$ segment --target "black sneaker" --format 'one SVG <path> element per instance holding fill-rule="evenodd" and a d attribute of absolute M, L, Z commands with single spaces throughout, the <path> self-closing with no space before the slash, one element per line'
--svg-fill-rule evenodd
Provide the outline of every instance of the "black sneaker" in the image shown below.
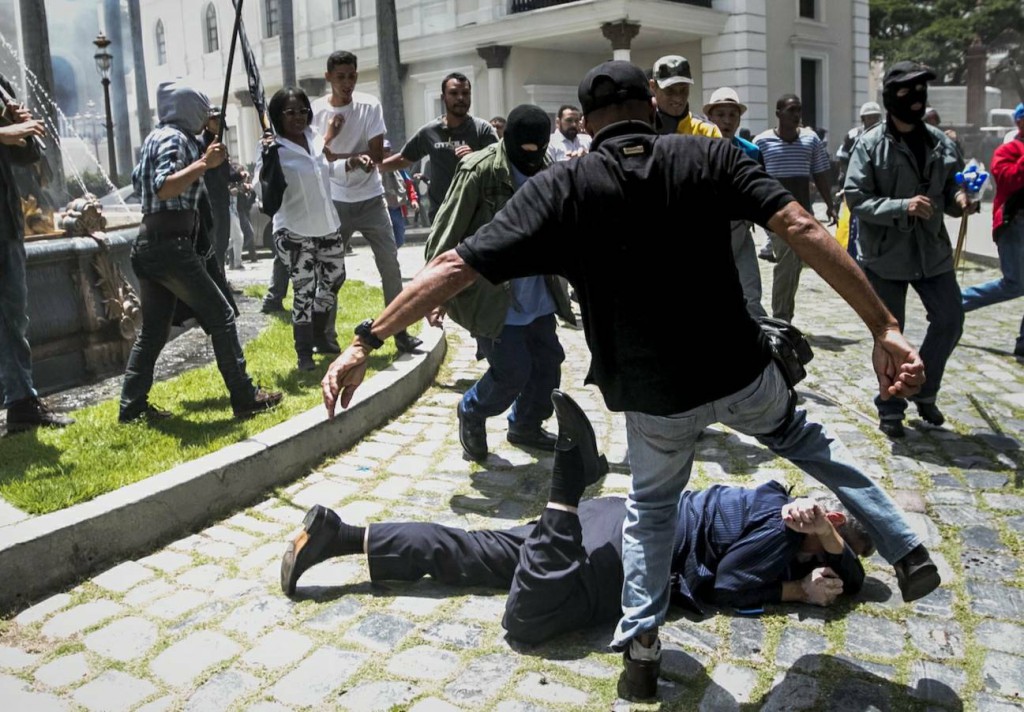
<path fill-rule="evenodd" d="M 651 700 L 657 697 L 657 681 L 660 673 L 661 653 L 660 640 L 656 640 L 654 646 L 656 656 L 652 659 L 634 659 L 631 654 L 632 642 L 623 652 L 623 657 L 626 698 L 632 701 L 638 701 Z"/>
<path fill-rule="evenodd" d="M 895 570 L 899 587 L 904 601 L 910 602 L 926 596 L 937 588 L 941 583 L 941 578 L 935 565 L 924 545 L 919 545 L 893 565 Z"/>
<path fill-rule="evenodd" d="M 510 427 L 507 432 L 507 441 L 516 445 L 533 448 L 552 453 L 555 449 L 557 438 L 554 434 L 545 430 L 539 426 L 525 429 Z"/>
<path fill-rule="evenodd" d="M 902 419 L 882 419 L 879 423 L 879 430 L 888 437 L 894 439 L 904 438 L 906 435 Z"/>
<path fill-rule="evenodd" d="M 770 263 L 776 263 L 777 259 L 773 250 L 770 242 L 765 244 L 758 253 L 758 258 Z"/>
<path fill-rule="evenodd" d="M 261 388 L 258 388 L 251 402 L 241 407 L 233 407 L 233 412 L 236 419 L 245 419 L 271 409 L 277 406 L 283 398 L 283 393 L 267 391 Z"/>
<path fill-rule="evenodd" d="M 41 427 L 52 427 L 61 428 L 75 423 L 74 419 L 57 413 L 53 411 L 37 397 L 29 397 L 12 403 L 7 409 L 7 432 L 12 433 L 22 432 Z"/>
<path fill-rule="evenodd" d="M 285 311 L 283 303 L 280 301 L 272 300 L 270 301 L 264 301 L 261 306 L 261 312 L 264 314 L 271 314 Z"/>
<path fill-rule="evenodd" d="M 128 423 L 138 421 L 144 419 L 147 423 L 152 423 L 166 420 L 172 417 L 172 413 L 158 408 L 148 403 L 143 410 L 131 415 L 120 414 L 118 418 L 120 423 Z"/>
<path fill-rule="evenodd" d="M 423 344 L 422 340 L 409 334 L 405 330 L 394 335 L 394 340 L 398 351 L 405 353 L 413 353 Z"/>
<path fill-rule="evenodd" d="M 486 420 L 464 414 L 461 403 L 457 409 L 459 425 L 459 438 L 465 455 L 469 460 L 482 461 L 486 459 L 488 454 L 488 449 L 486 435 Z"/>
<path fill-rule="evenodd" d="M 919 414 L 922 419 L 931 425 L 938 427 L 942 426 L 945 422 L 944 416 L 934 403 L 929 403 L 915 402 Z"/>

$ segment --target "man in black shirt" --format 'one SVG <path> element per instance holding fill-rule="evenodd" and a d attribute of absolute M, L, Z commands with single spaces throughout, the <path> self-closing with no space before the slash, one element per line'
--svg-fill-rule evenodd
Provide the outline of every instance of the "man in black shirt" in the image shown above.
<path fill-rule="evenodd" d="M 378 166 L 381 171 L 405 169 L 426 156 L 430 158 L 429 207 L 431 223 L 444 200 L 460 160 L 473 151 L 479 150 L 498 141 L 497 133 L 491 124 L 470 114 L 472 91 L 469 79 L 460 73 L 452 72 L 442 82 L 442 101 L 445 107 L 445 114 L 421 127 L 413 137 L 409 139 L 400 154 L 391 156 Z"/>
<path fill-rule="evenodd" d="M 594 67 L 580 83 L 579 98 L 594 141 L 587 156 L 554 165 L 525 184 L 486 227 L 427 265 L 379 318 L 361 323 L 351 346 L 331 366 L 322 383 L 327 414 L 348 405 L 364 375 L 368 354 L 386 338 L 483 276 L 493 283 L 531 274 L 559 274 L 569 279 L 578 294 L 592 363 L 587 380 L 598 385 L 610 410 L 625 411 L 632 480 L 623 535 L 623 616 L 612 645 L 623 653 L 631 691 L 638 697 L 653 695 L 660 657 L 657 630 L 667 611 L 673 521 L 692 464 L 696 439 L 704 427 L 718 421 L 753 436 L 824 483 L 867 528 L 884 558 L 893 563 L 905 601 L 924 596 L 940 584 L 936 566 L 893 502 L 862 473 L 836 459 L 839 446 L 793 405 L 795 400 L 757 323 L 747 313 L 731 251 L 730 220 L 750 219 L 782 236 L 805 262 L 821 274 L 860 315 L 874 336 L 873 362 L 882 398 L 915 394 L 924 381 L 924 366 L 862 274 L 828 232 L 755 162 L 725 140 L 655 134 L 650 92 L 642 70 L 626 62 L 613 61 Z M 656 214 L 702 216 L 690 234 L 637 230 L 641 220 Z M 665 317 L 660 305 L 676 304 L 694 344 L 682 351 L 664 339 Z"/>

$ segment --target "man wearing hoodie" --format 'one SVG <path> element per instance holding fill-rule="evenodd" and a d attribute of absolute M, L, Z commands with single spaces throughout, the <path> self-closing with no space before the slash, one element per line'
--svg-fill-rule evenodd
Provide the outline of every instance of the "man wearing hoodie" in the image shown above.
<path fill-rule="evenodd" d="M 228 388 L 235 417 L 243 419 L 278 405 L 283 394 L 257 388 L 246 372 L 246 363 L 237 334 L 233 310 L 222 292 L 207 271 L 204 258 L 196 253 L 197 209 L 204 174 L 227 160 L 226 148 L 216 140 L 203 149 L 197 138 L 208 118 L 211 104 L 205 95 L 179 82 L 161 83 L 157 95 L 159 124 L 144 141 L 132 178 L 136 194 L 140 195 L 143 219 L 130 259 L 140 285 L 143 325 L 129 356 L 122 390 L 119 417 L 121 423 L 143 419 L 149 421 L 165 419 L 171 415 L 148 402 L 156 360 L 166 342 L 178 299 L 188 305 L 211 337 L 218 367 Z"/>
<path fill-rule="evenodd" d="M 487 457 L 486 418 L 500 414 L 511 406 L 507 441 L 552 452 L 557 438 L 542 428 L 542 423 L 552 415 L 551 391 L 560 385 L 560 366 L 565 356 L 556 334 L 555 314 L 575 324 L 565 284 L 553 276 L 535 276 L 510 281 L 497 286 L 482 281 L 449 301 L 444 309 L 478 340 L 478 357 L 487 358 L 490 367 L 483 377 L 466 392 L 458 408 L 460 442 L 468 459 L 480 461 Z M 550 124 L 547 114 L 535 105 L 520 105 L 509 114 L 503 139 L 463 158 L 436 218 L 425 251 L 427 261 L 454 247 L 489 222 L 520 186 L 545 167 Z M 434 313 L 431 322 L 439 321 L 439 313 Z"/>

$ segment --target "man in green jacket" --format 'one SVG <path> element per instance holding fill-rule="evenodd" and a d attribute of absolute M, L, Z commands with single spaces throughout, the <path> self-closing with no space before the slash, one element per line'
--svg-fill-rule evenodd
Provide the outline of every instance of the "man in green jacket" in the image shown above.
<path fill-rule="evenodd" d="M 560 365 L 565 356 L 557 337 L 555 314 L 575 324 L 565 284 L 553 276 L 522 278 L 496 286 L 481 280 L 431 315 L 431 324 L 438 325 L 444 313 L 473 334 L 478 343 L 478 358 L 488 358 L 489 370 L 465 394 L 458 408 L 460 440 L 467 458 L 478 461 L 487 458 L 486 418 L 500 414 L 511 406 L 507 441 L 552 452 L 557 438 L 542 428 L 542 422 L 552 415 L 551 391 L 560 386 Z M 521 185 L 546 166 L 546 150 L 551 131 L 549 118 L 541 108 L 524 104 L 510 112 L 503 140 L 463 158 L 433 225 L 425 251 L 427 261 L 452 248 L 487 224 Z"/>
<path fill-rule="evenodd" d="M 935 403 L 946 363 L 961 336 L 964 314 L 954 268 L 950 240 L 944 225 L 943 214 L 959 218 L 966 209 L 977 210 L 955 180 L 955 174 L 964 166 L 957 147 L 944 133 L 923 121 L 927 98 L 927 82 L 936 78 L 930 69 L 913 62 L 898 62 L 887 71 L 883 83 L 883 98 L 888 118 L 864 132 L 853 147 L 843 190 L 852 214 L 858 218 L 858 261 L 881 300 L 904 328 L 906 295 L 909 285 L 917 292 L 926 311 L 929 324 L 919 352 L 927 370 L 927 380 L 913 400 L 922 419 L 935 426 L 943 425 L 944 417 Z M 904 437 L 903 422 L 907 401 L 901 398 L 876 399 L 882 432 L 892 438 Z"/>

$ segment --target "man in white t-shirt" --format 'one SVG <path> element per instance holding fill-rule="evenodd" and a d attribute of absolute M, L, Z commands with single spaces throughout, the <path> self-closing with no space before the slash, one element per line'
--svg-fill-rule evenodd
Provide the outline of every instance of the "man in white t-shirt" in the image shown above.
<path fill-rule="evenodd" d="M 313 102 L 313 127 L 328 139 L 324 149 L 331 161 L 366 154 L 374 163 L 365 165 L 367 169 L 333 173 L 331 183 L 332 197 L 341 222 L 341 233 L 347 249 L 353 232 L 358 230 L 370 245 L 381 280 L 386 305 L 402 290 L 402 278 L 397 258 L 397 251 L 380 175 L 375 166 L 383 160 L 383 143 L 386 130 L 380 102 L 371 95 L 354 91 L 358 76 L 356 55 L 346 51 L 337 51 L 328 56 L 325 77 L 331 88 L 331 92 Z M 314 324 L 318 347 L 338 353 L 333 314 L 328 314 L 323 328 Z M 399 351 L 412 352 L 423 342 L 404 331 L 394 336 Z"/>

